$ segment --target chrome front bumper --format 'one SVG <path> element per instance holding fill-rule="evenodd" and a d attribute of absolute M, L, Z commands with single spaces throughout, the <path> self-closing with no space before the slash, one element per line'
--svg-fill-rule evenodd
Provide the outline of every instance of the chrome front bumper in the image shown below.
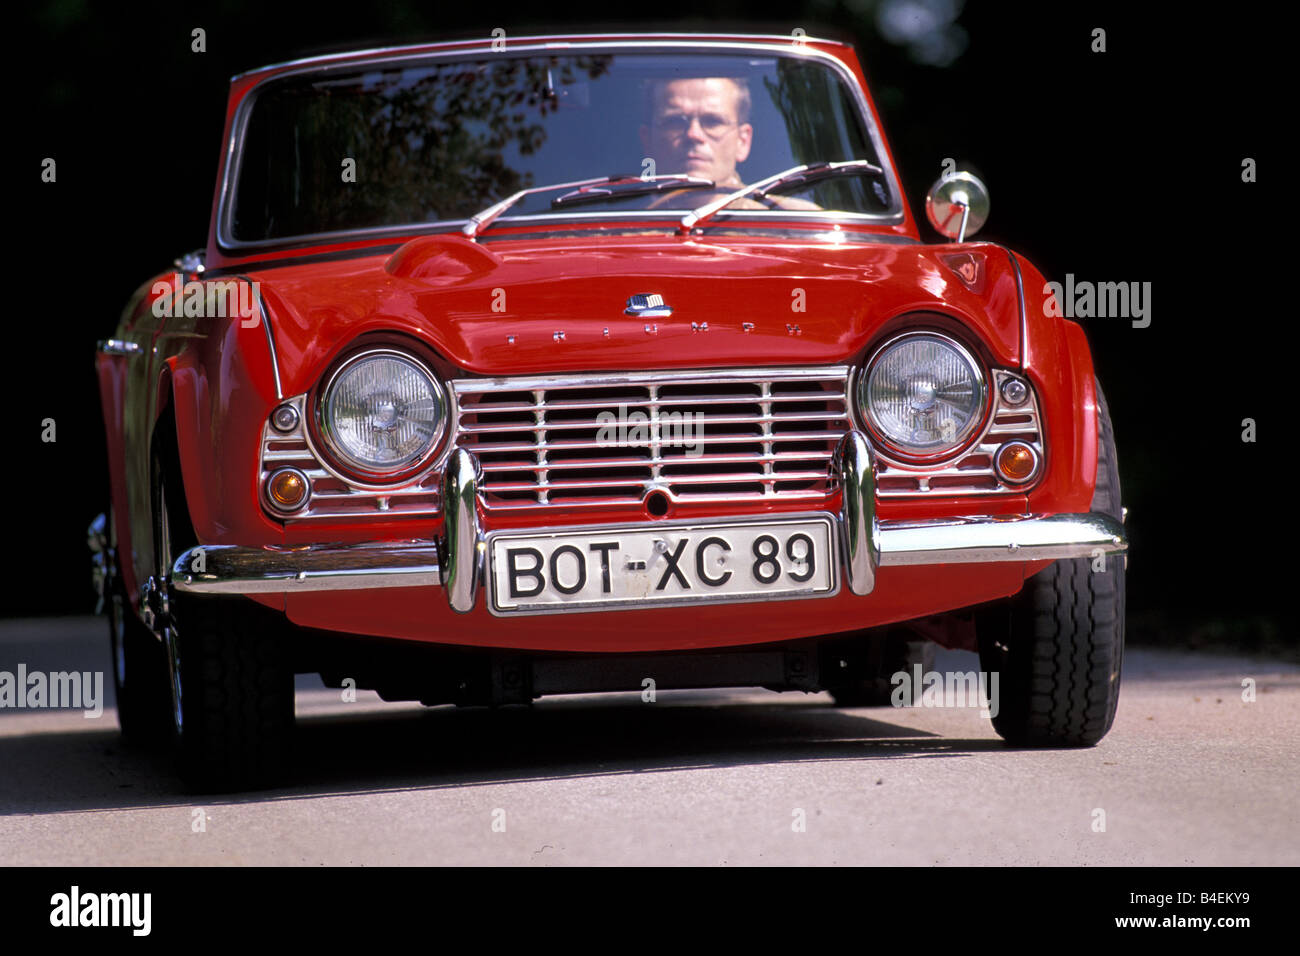
<path fill-rule="evenodd" d="M 452 609 L 463 614 L 473 610 L 485 572 L 486 548 L 478 503 L 479 465 L 470 453 L 458 448 L 450 457 L 444 477 L 445 538 L 430 540 L 282 547 L 198 546 L 178 556 L 169 585 L 178 592 L 194 594 L 237 594 L 402 587 L 443 587 Z M 879 567 L 1051 560 L 1123 553 L 1128 549 L 1122 525 L 1105 514 L 981 516 L 914 521 L 878 521 L 876 514 L 874 455 L 864 435 L 852 430 L 840 442 L 831 468 L 843 487 L 843 507 L 838 517 L 841 564 L 846 584 L 855 595 L 871 594 Z"/>

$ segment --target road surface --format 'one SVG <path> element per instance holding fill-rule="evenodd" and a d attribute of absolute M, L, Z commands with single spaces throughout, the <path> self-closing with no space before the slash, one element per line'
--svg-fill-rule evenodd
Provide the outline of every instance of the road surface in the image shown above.
<path fill-rule="evenodd" d="M 833 864 L 1300 865 L 1300 666 L 1265 661 L 1129 649 L 1115 728 L 1096 748 L 1066 751 L 1010 750 L 975 708 L 835 709 L 828 696 L 759 691 L 664 691 L 650 704 L 635 693 L 543 699 L 531 709 L 462 709 L 385 703 L 365 691 L 351 704 L 310 676 L 298 678 L 299 760 L 289 786 L 274 791 L 208 798 L 180 790 L 164 758 L 124 748 L 117 733 L 104 620 L 72 617 L 0 622 L 0 671 L 102 670 L 108 704 L 98 719 L 77 710 L 0 708 L 0 865 L 288 864 L 315 865 Z M 939 651 L 938 671 L 978 670 L 974 654 Z M 1254 701 L 1242 700 L 1245 679 L 1254 681 Z"/>

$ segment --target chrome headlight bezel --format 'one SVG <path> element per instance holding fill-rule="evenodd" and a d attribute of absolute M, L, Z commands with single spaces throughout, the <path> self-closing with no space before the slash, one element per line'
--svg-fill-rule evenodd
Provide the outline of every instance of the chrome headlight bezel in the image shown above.
<path fill-rule="evenodd" d="M 312 405 L 315 428 L 325 452 L 335 466 L 351 480 L 370 485 L 394 484 L 406 480 L 423 470 L 439 452 L 447 433 L 451 411 L 446 388 L 427 362 L 408 351 L 398 348 L 383 346 L 367 348 L 349 355 L 337 364 L 319 387 Z M 379 357 L 389 357 L 409 364 L 426 379 L 441 411 L 434 435 L 417 454 L 389 468 L 381 468 L 350 453 L 338 435 L 335 422 L 331 421 L 327 412 L 330 400 L 341 378 L 360 363 Z"/>
<path fill-rule="evenodd" d="M 857 373 L 854 391 L 854 402 L 859 418 L 873 440 L 888 458 L 911 465 L 940 463 L 961 455 L 978 439 L 987 423 L 992 407 L 989 384 L 989 373 L 975 351 L 953 336 L 935 329 L 927 328 L 909 330 L 889 338 L 876 347 Z M 954 351 L 969 369 L 979 397 L 977 408 L 960 431 L 956 432 L 952 441 L 930 449 L 922 449 L 902 443 L 886 429 L 868 400 L 869 384 L 873 373 L 882 357 L 901 344 L 912 339 L 933 339 Z"/>

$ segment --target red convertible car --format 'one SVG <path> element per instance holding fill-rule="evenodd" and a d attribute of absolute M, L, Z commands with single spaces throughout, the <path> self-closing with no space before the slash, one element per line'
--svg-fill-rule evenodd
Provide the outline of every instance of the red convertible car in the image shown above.
<path fill-rule="evenodd" d="M 853 48 L 803 37 L 642 35 L 500 38 L 343 53 L 271 66 L 233 78 L 207 245 L 140 286 L 95 357 L 108 443 L 110 508 L 90 527 L 95 579 L 109 617 L 119 718 L 127 737 L 173 744 L 184 777 L 199 788 L 245 788 L 277 780 L 293 741 L 295 672 L 424 704 L 506 705 L 558 693 L 734 686 L 829 692 L 840 706 L 898 702 L 901 676 L 926 678 L 924 647 L 975 649 L 998 697 L 987 709 L 997 732 L 1016 746 L 1090 746 L 1109 730 L 1117 705 L 1124 633 L 1125 536 L 1111 424 L 1082 328 L 1044 305 L 1045 278 L 1018 252 L 969 238 L 988 216 L 988 192 L 972 174 L 950 171 L 926 196 L 926 235 L 913 216 Z"/>

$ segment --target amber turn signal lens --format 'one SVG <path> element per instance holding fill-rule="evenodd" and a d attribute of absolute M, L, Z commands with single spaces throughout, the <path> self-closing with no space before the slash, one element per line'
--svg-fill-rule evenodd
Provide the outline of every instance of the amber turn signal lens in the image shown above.
<path fill-rule="evenodd" d="M 1037 470 L 1038 458 L 1033 449 L 1024 442 L 1008 442 L 996 454 L 996 468 L 1001 477 L 1012 483 L 1023 483 L 1032 477 Z"/>
<path fill-rule="evenodd" d="M 268 481 L 267 492 L 270 503 L 280 511 L 295 511 L 305 502 L 308 492 L 308 484 L 305 475 L 295 469 L 283 469 L 273 474 Z"/>

